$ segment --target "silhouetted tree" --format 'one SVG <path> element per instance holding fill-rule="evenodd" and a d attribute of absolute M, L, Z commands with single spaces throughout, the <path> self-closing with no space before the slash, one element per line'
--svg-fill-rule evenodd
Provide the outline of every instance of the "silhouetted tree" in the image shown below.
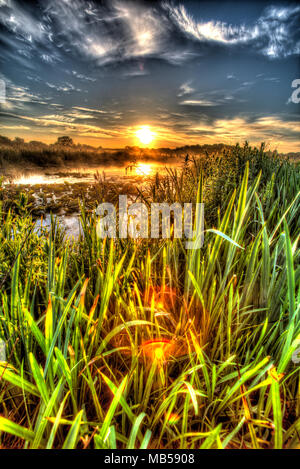
<path fill-rule="evenodd" d="M 24 144 L 24 139 L 19 137 L 15 137 L 14 142 L 15 143 L 20 144 Z"/>
<path fill-rule="evenodd" d="M 72 146 L 74 145 L 73 140 L 71 137 L 67 136 L 61 136 L 63 137 L 58 137 L 56 144 L 62 146 Z"/>
<path fill-rule="evenodd" d="M 0 144 L 7 145 L 11 144 L 12 142 L 8 137 L 4 136 L 0 136 Z"/>

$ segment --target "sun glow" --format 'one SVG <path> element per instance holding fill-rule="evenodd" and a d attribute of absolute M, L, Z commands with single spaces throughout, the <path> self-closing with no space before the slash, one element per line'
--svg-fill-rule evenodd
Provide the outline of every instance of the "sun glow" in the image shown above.
<path fill-rule="evenodd" d="M 147 145 L 152 142 L 154 138 L 154 134 L 153 133 L 150 129 L 149 126 L 146 125 L 141 127 L 136 131 L 136 135 L 142 144 Z"/>

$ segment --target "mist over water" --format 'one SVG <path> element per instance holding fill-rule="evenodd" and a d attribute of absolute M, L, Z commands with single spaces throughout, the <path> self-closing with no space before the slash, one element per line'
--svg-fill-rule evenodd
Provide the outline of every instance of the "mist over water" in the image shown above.
<path fill-rule="evenodd" d="M 86 195 L 96 188 L 105 193 L 106 201 L 110 201 L 109 193 L 104 190 L 106 186 L 114 186 L 116 190 L 126 193 L 130 201 L 130 189 L 136 186 L 141 189 L 147 185 L 150 180 L 154 178 L 156 174 L 163 175 L 167 173 L 167 169 L 162 163 L 137 162 L 139 163 L 129 163 L 125 166 L 109 166 L 85 167 L 81 166 L 61 169 L 48 167 L 45 171 L 28 169 L 23 172 L 19 169 L 11 172 L 4 179 L 4 185 L 20 194 L 23 192 L 32 197 L 32 207 L 40 216 L 34 216 L 36 220 L 35 231 L 40 234 L 43 228 L 49 229 L 51 225 L 51 212 L 65 230 L 66 236 L 77 238 L 82 231 L 80 227 L 78 199 L 84 194 Z M 168 167 L 176 167 L 178 164 L 168 164 Z"/>
<path fill-rule="evenodd" d="M 34 186 L 37 185 L 44 185 L 61 184 L 65 182 L 69 184 L 80 183 L 93 183 L 100 175 L 104 177 L 106 181 L 110 181 L 116 183 L 123 180 L 134 179 L 136 183 L 142 178 L 154 176 L 158 172 L 161 174 L 166 172 L 166 168 L 163 164 L 157 163 L 140 162 L 134 165 L 129 163 L 126 167 L 112 166 L 101 166 L 88 168 L 84 167 L 80 167 L 63 170 L 57 170 L 57 168 L 48 168 L 47 171 L 33 171 L 31 170 L 22 172 L 19 170 L 15 171 L 5 178 L 5 184 L 26 185 Z M 172 166 L 176 166 L 174 163 Z"/>

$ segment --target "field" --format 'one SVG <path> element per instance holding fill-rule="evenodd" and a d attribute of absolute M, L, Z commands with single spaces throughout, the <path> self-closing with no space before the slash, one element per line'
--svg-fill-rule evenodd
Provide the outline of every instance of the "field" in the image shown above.
<path fill-rule="evenodd" d="M 108 196 L 106 183 L 100 178 L 93 183 L 93 196 L 87 201 L 76 191 L 76 204 L 80 213 L 82 230 L 79 238 L 66 240 L 63 226 L 53 218 L 50 229 L 42 228 L 38 234 L 33 226 L 43 210 L 32 206 L 31 193 L 2 184 L 0 197 L 0 448 L 157 449 L 260 449 L 300 448 L 300 361 L 297 354 L 300 349 L 300 267 L 299 259 L 300 207 L 300 167 L 296 161 L 245 144 L 191 157 L 178 170 L 170 169 L 163 175 L 155 174 L 142 188 L 131 190 L 136 199 L 145 202 L 205 202 L 205 227 L 204 246 L 197 250 L 187 250 L 182 239 L 98 239 L 96 232 L 97 219 L 93 209 Z M 124 191 L 124 187 L 110 186 L 111 198 Z M 2 157 L 3 162 L 14 161 L 14 149 Z"/>

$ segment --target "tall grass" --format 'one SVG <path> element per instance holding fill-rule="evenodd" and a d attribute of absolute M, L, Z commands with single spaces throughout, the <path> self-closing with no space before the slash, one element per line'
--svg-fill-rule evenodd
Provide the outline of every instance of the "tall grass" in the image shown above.
<path fill-rule="evenodd" d="M 180 172 L 172 171 L 164 178 L 157 177 L 139 196 L 145 201 L 205 201 L 205 247 L 195 251 L 187 251 L 182 240 L 100 240 L 96 234 L 96 215 L 81 208 L 82 236 L 74 243 L 65 242 L 59 225 L 54 220 L 50 232 L 44 231 L 39 235 L 32 229 L 33 221 L 24 204 L 23 213 L 1 212 L 1 275 L 0 338 L 6 343 L 6 360 L 0 363 L 0 437 L 2 447 L 47 448 L 207 448 L 299 448 L 300 421 L 299 366 L 291 360 L 299 345 L 300 334 L 299 193 L 299 168 L 266 155 L 263 148 L 253 149 L 247 146 L 235 149 L 223 158 L 205 157 L 186 164 Z"/>

